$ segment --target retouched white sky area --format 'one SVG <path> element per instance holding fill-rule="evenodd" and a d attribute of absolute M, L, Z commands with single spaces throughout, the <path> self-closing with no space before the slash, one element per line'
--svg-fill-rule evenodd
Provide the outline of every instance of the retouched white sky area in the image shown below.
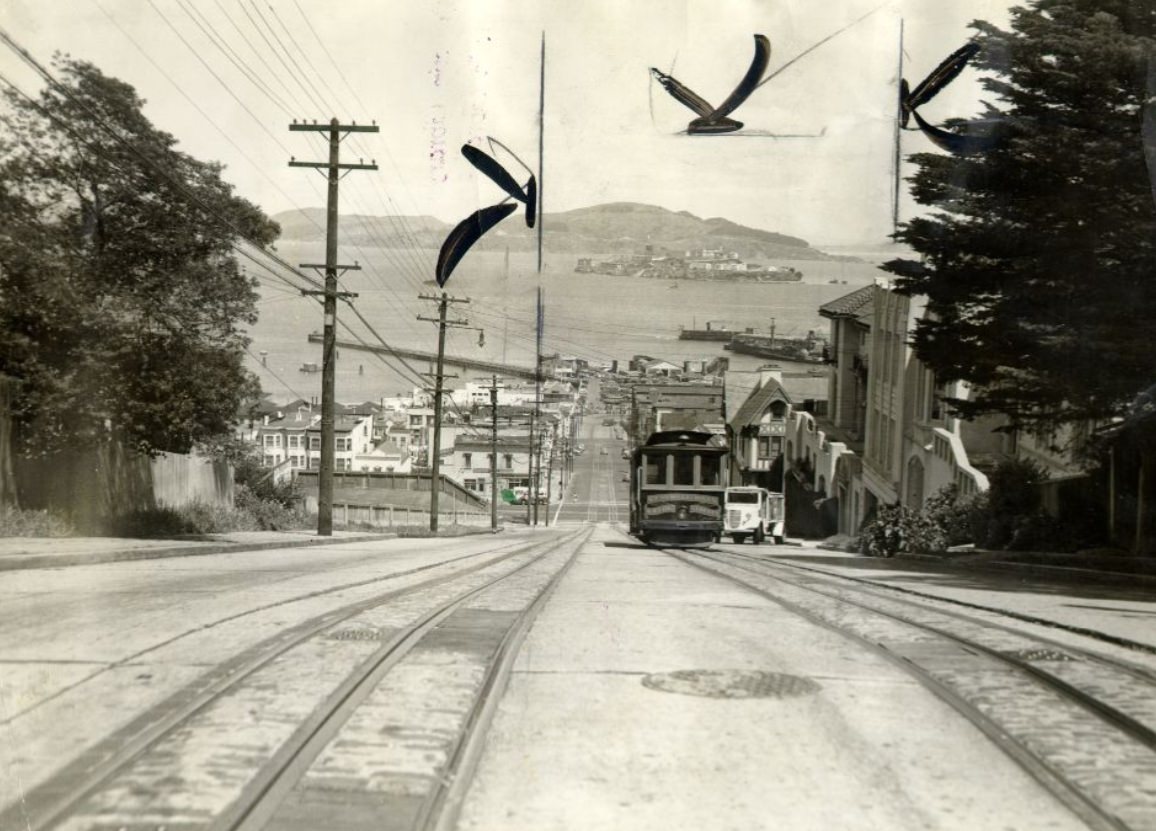
<path fill-rule="evenodd" d="M 268 213 L 324 205 L 324 180 L 315 172 L 287 167 L 288 158 L 323 160 L 321 138 L 287 131 L 291 119 L 376 121 L 382 132 L 345 142 L 342 160 L 376 157 L 380 172 L 350 174 L 342 184 L 342 213 L 430 214 L 453 223 L 475 208 L 500 201 L 500 193 L 459 155 L 461 143 L 495 135 L 536 168 L 538 143 L 539 51 L 543 31 L 546 39 L 544 208 L 547 213 L 612 201 L 645 202 L 801 236 L 817 244 L 881 244 L 891 229 L 892 151 L 900 18 L 905 22 L 905 75 L 914 84 L 972 34 L 966 25 L 977 17 L 1006 26 L 1007 0 L 685 0 L 431 0 L 0 0 L 0 26 L 44 63 L 59 49 L 135 86 L 153 123 L 176 136 L 186 153 L 226 163 L 226 178 Z M 751 63 L 754 33 L 767 34 L 772 44 L 771 73 L 814 43 L 873 10 L 877 10 L 770 81 L 733 114 L 755 135 L 679 136 L 692 115 L 649 78 L 648 66 L 664 69 L 716 105 L 724 99 Z M 981 92 L 970 69 L 921 112 L 933 122 L 978 113 Z M 0 47 L 0 73 L 32 94 L 41 84 L 11 51 Z M 273 52 L 279 41 L 259 26 L 263 15 L 316 91 L 307 92 Z M 248 79 L 210 40 L 189 10 L 257 77 Z M 904 133 L 904 153 L 934 149 L 918 133 Z M 825 132 L 821 138 L 768 137 L 757 133 L 807 134 Z M 905 200 L 904 216 L 917 209 Z"/>

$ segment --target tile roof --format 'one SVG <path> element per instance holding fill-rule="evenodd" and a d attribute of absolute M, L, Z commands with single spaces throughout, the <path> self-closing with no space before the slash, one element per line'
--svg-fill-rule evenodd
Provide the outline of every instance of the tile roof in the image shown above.
<path fill-rule="evenodd" d="M 848 317 L 859 317 L 870 312 L 873 297 L 875 288 L 874 284 L 868 284 L 847 295 L 838 298 L 820 306 L 819 311 L 820 315 L 827 318 Z"/>

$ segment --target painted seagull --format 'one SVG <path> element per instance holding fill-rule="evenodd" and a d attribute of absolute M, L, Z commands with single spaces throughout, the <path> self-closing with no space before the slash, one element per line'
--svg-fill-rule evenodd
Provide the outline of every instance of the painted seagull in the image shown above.
<path fill-rule="evenodd" d="M 470 163 L 505 192 L 508 196 L 503 202 L 476 211 L 457 225 L 446 238 L 440 250 L 435 269 L 435 277 L 439 287 L 444 287 L 454 269 L 468 251 L 484 234 L 518 209 L 518 201 L 525 206 L 525 222 L 530 229 L 535 226 L 538 204 L 537 179 L 526 165 L 507 147 L 496 139 L 487 136 L 492 151 L 495 146 L 505 151 L 526 170 L 529 177 L 524 187 L 495 159 L 483 151 L 468 144 L 462 146 L 461 152 Z"/>
<path fill-rule="evenodd" d="M 672 97 L 700 116 L 689 122 L 687 130 L 688 134 L 716 134 L 737 131 L 743 127 L 743 123 L 727 117 L 743 103 L 757 88 L 769 64 L 771 49 L 769 38 L 757 33 L 754 37 L 755 43 L 755 54 L 749 69 L 738 85 L 720 106 L 716 108 L 672 76 L 652 67 L 650 71 L 654 77 Z"/>
<path fill-rule="evenodd" d="M 973 41 L 956 50 L 943 61 L 915 88 L 911 89 L 906 79 L 901 79 L 899 108 L 900 127 L 908 129 L 909 119 L 914 119 L 920 131 L 937 146 L 955 155 L 970 155 L 984 152 L 994 147 L 998 140 L 996 133 L 988 133 L 980 135 L 953 132 L 932 125 L 919 115 L 918 108 L 929 101 L 959 75 L 969 62 L 980 50 L 980 46 Z"/>

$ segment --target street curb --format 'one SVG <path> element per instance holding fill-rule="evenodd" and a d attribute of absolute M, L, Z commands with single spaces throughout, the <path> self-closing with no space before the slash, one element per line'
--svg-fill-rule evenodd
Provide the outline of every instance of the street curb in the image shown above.
<path fill-rule="evenodd" d="M 1037 577 L 1078 578 L 1105 583 L 1127 583 L 1140 584 L 1145 587 L 1156 586 L 1156 574 L 1142 572 L 1037 562 L 1022 562 L 994 557 L 978 561 L 966 556 L 948 557 L 901 552 L 893 557 L 873 557 L 838 547 L 819 544 L 815 549 L 874 560 L 898 562 L 907 561 L 934 563 L 951 569 L 956 572 L 1016 572 Z"/>
<path fill-rule="evenodd" d="M 1086 579 L 1106 583 L 1142 583 L 1145 587 L 1156 586 L 1156 575 L 1142 573 L 1040 563 L 1017 562 L 1012 560 L 992 559 L 979 562 L 969 562 L 963 558 L 953 559 L 924 555 L 901 554 L 891 559 L 938 563 L 952 568 L 957 571 L 1017 572 L 1036 577 L 1057 577 Z"/>
<path fill-rule="evenodd" d="M 219 553 L 312 547 L 398 538 L 395 533 L 333 538 L 321 538 L 255 543 L 223 543 L 216 545 L 147 549 L 135 549 L 89 553 L 59 554 L 0 555 L 0 572 L 9 571 L 103 564 L 119 562 L 220 554 Z"/>

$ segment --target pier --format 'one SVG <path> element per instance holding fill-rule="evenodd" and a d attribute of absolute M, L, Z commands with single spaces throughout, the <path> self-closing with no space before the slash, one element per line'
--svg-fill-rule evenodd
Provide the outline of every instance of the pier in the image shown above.
<path fill-rule="evenodd" d="M 507 376 L 512 376 L 533 379 L 536 373 L 532 367 L 525 367 L 475 359 L 448 355 L 444 356 L 444 364 Z M 436 352 L 409 349 L 389 346 L 369 345 L 346 340 L 336 340 L 336 346 L 340 349 L 348 349 L 424 361 L 434 362 L 438 359 Z M 322 334 L 312 332 L 308 337 L 309 343 L 322 343 Z"/>

